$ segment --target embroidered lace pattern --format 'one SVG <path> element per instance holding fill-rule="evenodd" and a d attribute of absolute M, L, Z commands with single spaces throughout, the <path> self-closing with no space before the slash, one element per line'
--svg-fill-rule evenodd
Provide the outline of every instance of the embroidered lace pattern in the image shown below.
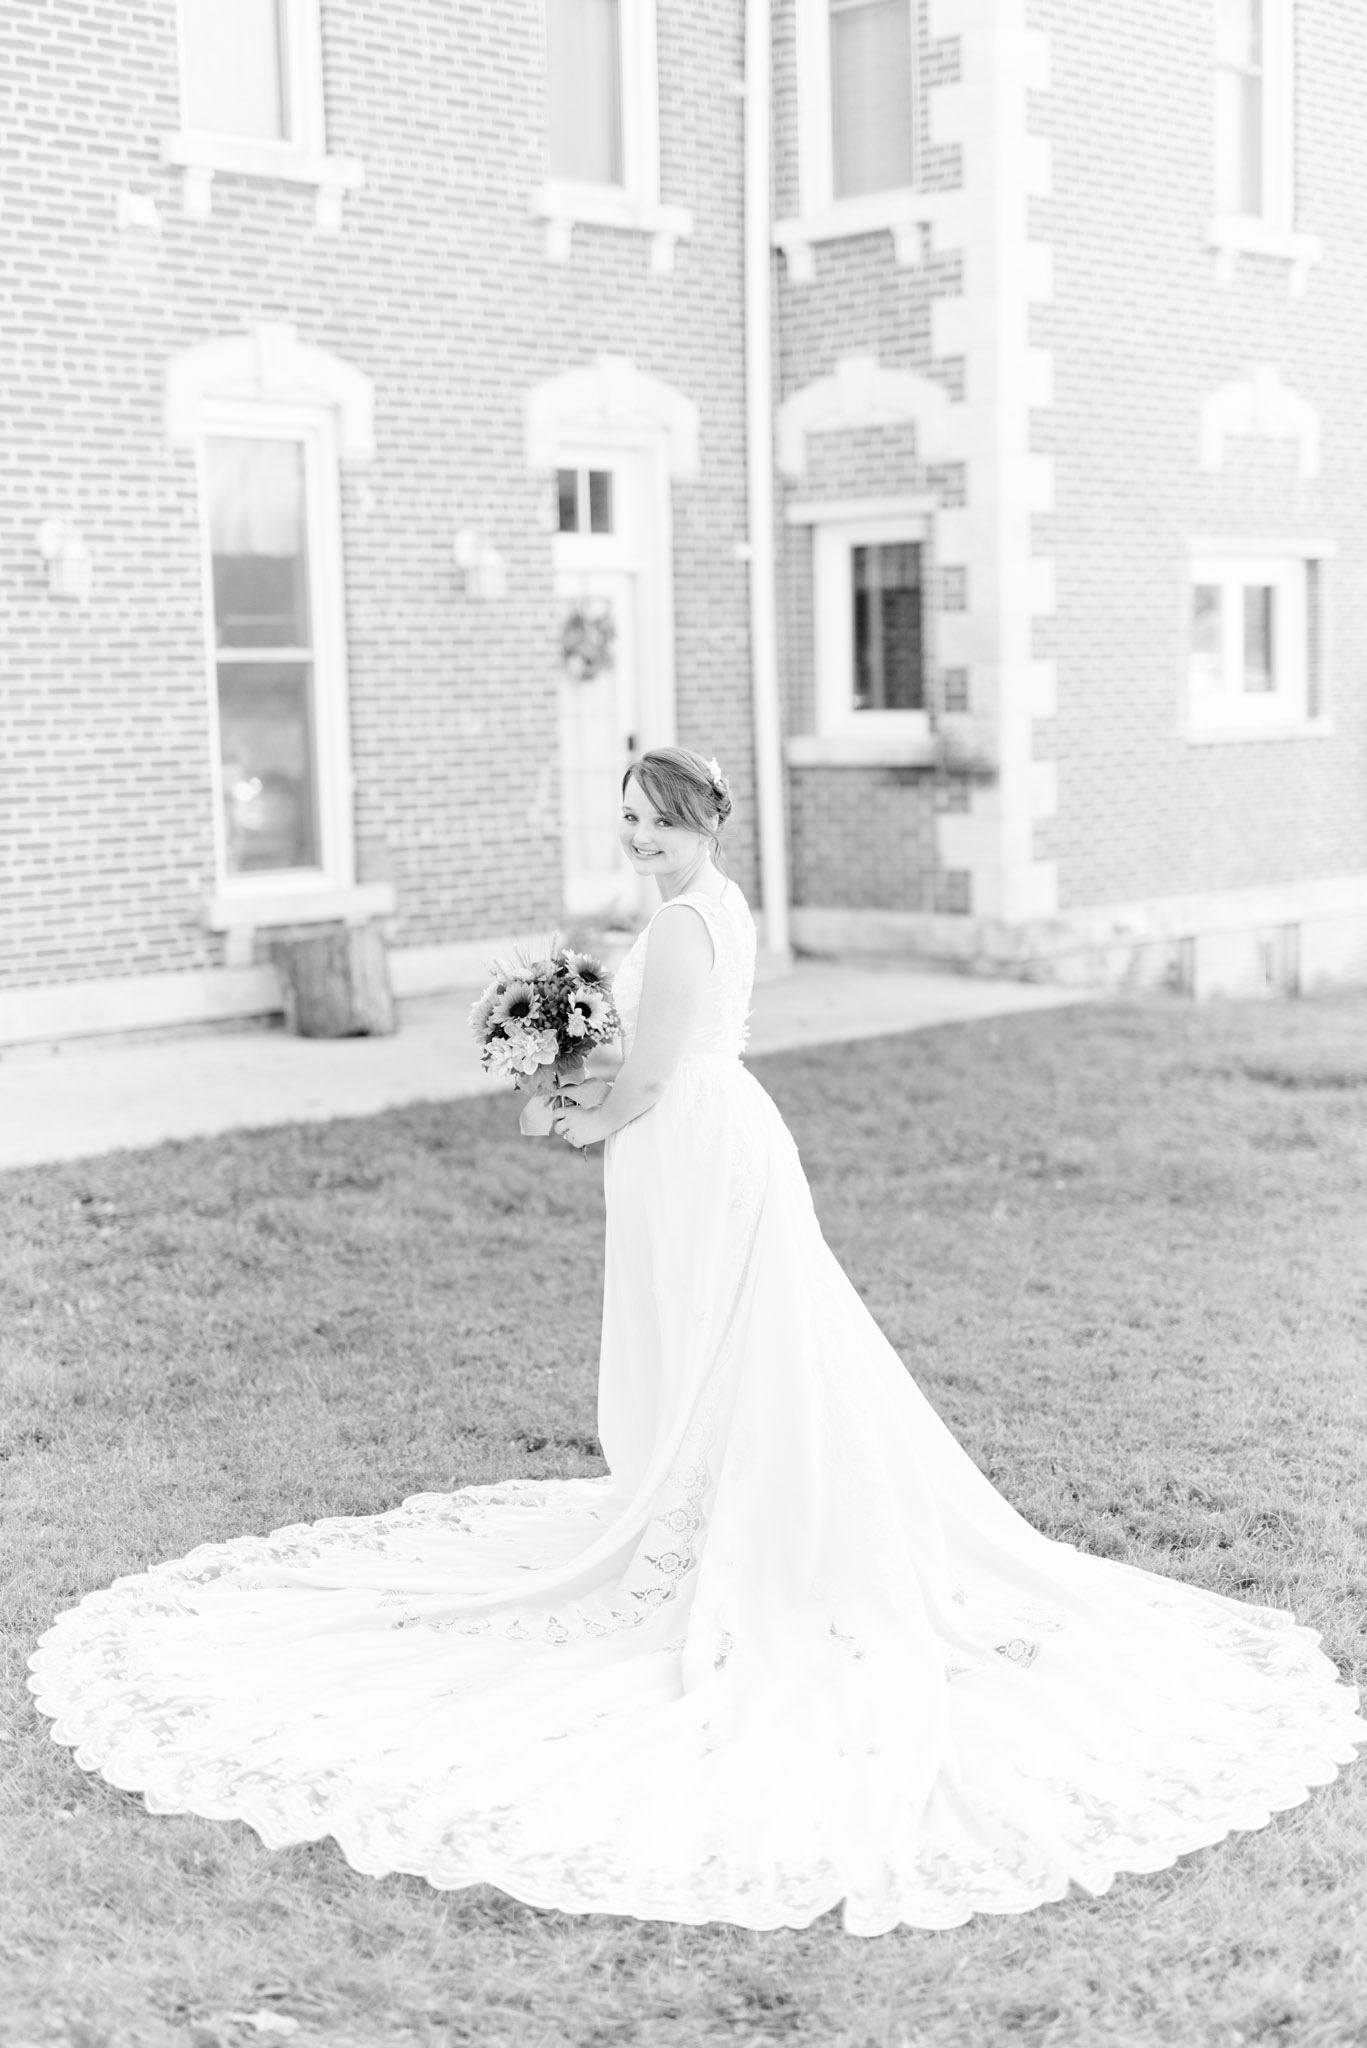
<path fill-rule="evenodd" d="M 754 928 L 737 889 L 697 903 L 714 941 L 714 966 L 693 1040 L 657 1107 L 611 1139 L 600 1424 L 611 1476 L 421 1492 L 390 1511 L 248 1534 L 118 1580 L 57 1619 L 31 1661 L 36 1702 L 83 1765 L 144 1796 L 151 1811 L 244 1820 L 273 1846 L 331 1836 L 364 1873 L 412 1872 L 443 1888 L 488 1881 L 535 1905 L 761 1928 L 804 1925 L 840 1902 L 851 1933 L 957 1925 L 977 1911 L 1022 1912 L 1078 1886 L 1102 1893 L 1120 1870 L 1149 1871 L 1297 1803 L 1353 1758 L 1367 1728 L 1316 1637 L 1289 1617 L 1087 1555 L 1038 1535 L 996 1493 L 925 1402 L 824 1244 L 792 1138 L 739 1057 L 754 974 Z M 622 965 L 615 993 L 629 1035 L 639 1009 L 644 937 Z"/>

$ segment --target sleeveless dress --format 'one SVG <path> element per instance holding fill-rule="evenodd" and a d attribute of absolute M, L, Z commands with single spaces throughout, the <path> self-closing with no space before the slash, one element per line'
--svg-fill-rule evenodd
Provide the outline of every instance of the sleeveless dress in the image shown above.
<path fill-rule="evenodd" d="M 1313 1633 L 1289 1617 L 1080 1552 L 1036 1532 L 993 1490 L 922 1397 L 823 1240 L 794 1145 L 775 1107 L 740 1061 L 754 968 L 755 928 L 732 883 L 719 898 L 685 895 L 711 933 L 715 958 L 692 1039 L 659 1104 L 609 1138 L 599 1425 L 610 1477 L 495 1485 L 413 1497 L 392 1511 L 211 1544 L 95 1593 L 57 1619 L 31 1662 L 38 1704 L 82 1765 L 144 1795 L 149 1810 L 245 1820 L 271 1847 L 332 1836 L 363 1873 L 412 1872 L 443 1888 L 486 1881 L 535 1906 L 757 1928 L 801 1927 L 840 1902 L 849 1933 L 956 1926 L 975 1912 L 1023 1912 L 1078 1886 L 1099 1894 L 1119 1871 L 1150 1871 L 1299 1802 L 1353 1758 L 1367 1728 Z M 647 935 L 640 935 L 614 984 L 629 1048 L 639 1005 Z"/>

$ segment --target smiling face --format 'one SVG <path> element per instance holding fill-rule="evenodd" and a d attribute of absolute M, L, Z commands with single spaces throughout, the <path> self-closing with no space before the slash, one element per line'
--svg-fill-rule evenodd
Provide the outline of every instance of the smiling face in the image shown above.
<path fill-rule="evenodd" d="M 660 877 L 683 877 L 706 859 L 711 843 L 707 834 L 670 821 L 652 805 L 634 776 L 630 777 L 623 795 L 619 838 L 636 871 Z"/>

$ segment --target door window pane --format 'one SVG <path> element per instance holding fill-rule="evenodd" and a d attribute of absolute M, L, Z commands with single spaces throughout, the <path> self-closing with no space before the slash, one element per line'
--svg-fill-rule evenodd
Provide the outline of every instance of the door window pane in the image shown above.
<path fill-rule="evenodd" d="M 1271 586 L 1249 585 L 1244 588 L 1244 637 L 1243 688 L 1246 693 L 1261 694 L 1274 691 L 1276 686 L 1274 643 L 1275 619 L 1275 590 Z"/>
<path fill-rule="evenodd" d="M 590 518 L 589 523 L 591 533 L 610 534 L 613 530 L 613 512 L 612 473 L 603 471 L 589 471 L 588 476 L 588 487 Z"/>
<path fill-rule="evenodd" d="M 562 533 L 610 534 L 614 531 L 613 508 L 613 474 L 609 471 L 561 469 L 557 472 L 558 529 Z"/>
<path fill-rule="evenodd" d="M 229 875 L 317 867 L 320 861 L 304 450 L 300 441 L 281 438 L 214 437 L 206 442 L 206 459 L 226 866 Z"/>
<path fill-rule="evenodd" d="M 549 139 L 547 143 L 551 176 L 590 184 L 621 185 L 624 180 L 623 162 L 619 0 L 545 0 Z"/>
<path fill-rule="evenodd" d="M 279 0 L 181 0 L 185 125 L 192 130 L 267 140 L 287 139 Z"/>
<path fill-rule="evenodd" d="M 910 0 L 830 0 L 830 37 L 834 197 L 841 198 L 906 187 L 912 183 L 912 53 Z"/>
<path fill-rule="evenodd" d="M 922 549 L 918 542 L 855 546 L 852 551 L 855 710 L 922 710 L 925 706 L 923 635 Z"/>

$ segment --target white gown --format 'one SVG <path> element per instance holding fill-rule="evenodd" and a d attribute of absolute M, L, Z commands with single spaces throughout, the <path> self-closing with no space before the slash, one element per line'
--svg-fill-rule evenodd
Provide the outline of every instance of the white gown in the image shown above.
<path fill-rule="evenodd" d="M 31 1682 L 56 1740 L 155 1812 L 241 1818 L 272 1846 L 333 1836 L 363 1873 L 414 1872 L 440 1888 L 488 1882 L 536 1906 L 765 1928 L 803 1926 L 841 1901 L 850 1933 L 957 1925 L 976 1912 L 1024 1912 L 1076 1885 L 1101 1893 L 1119 1871 L 1150 1871 L 1299 1802 L 1353 1758 L 1367 1728 L 1313 1633 L 1290 1618 L 1081 1552 L 1038 1534 L 993 1490 L 921 1396 L 822 1239 L 795 1147 L 772 1102 L 739 1061 L 753 974 L 755 928 L 733 884 L 718 901 L 691 895 L 716 952 L 701 1022 L 659 1105 L 611 1137 L 599 1426 L 610 1477 L 495 1485 L 414 1497 L 392 1511 L 211 1544 L 89 1596 L 44 1635 Z M 644 935 L 615 982 L 628 1043 L 640 1000 Z"/>

